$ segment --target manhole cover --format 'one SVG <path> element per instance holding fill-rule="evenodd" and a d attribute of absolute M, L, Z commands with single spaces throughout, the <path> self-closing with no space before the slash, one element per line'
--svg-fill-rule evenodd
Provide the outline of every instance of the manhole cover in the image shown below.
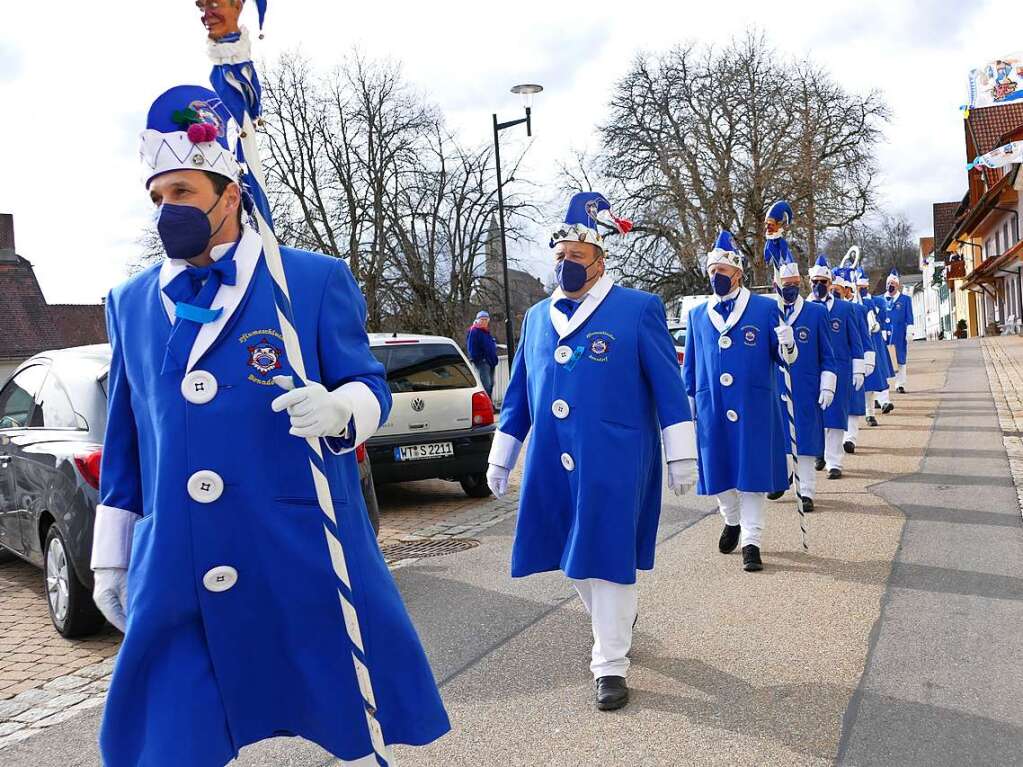
<path fill-rule="evenodd" d="M 471 549 L 479 546 L 480 542 L 474 539 L 458 538 L 447 538 L 443 539 L 430 539 L 407 541 L 382 547 L 382 553 L 387 561 L 398 561 L 406 559 L 414 559 L 443 556 Z"/>

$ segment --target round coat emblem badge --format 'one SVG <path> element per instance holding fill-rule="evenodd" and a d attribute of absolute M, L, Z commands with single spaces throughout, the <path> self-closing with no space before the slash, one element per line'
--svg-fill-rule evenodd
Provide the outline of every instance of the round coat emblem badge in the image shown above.
<path fill-rule="evenodd" d="M 758 329 L 753 326 L 747 326 L 742 329 L 744 343 L 748 346 L 755 346 L 758 338 Z"/>
<path fill-rule="evenodd" d="M 796 336 L 798 341 L 802 343 L 808 343 L 810 336 L 809 330 L 805 327 L 801 327 L 797 329 Z"/>
<path fill-rule="evenodd" d="M 249 355 L 250 355 L 248 365 L 264 376 L 271 372 L 282 368 L 281 359 L 283 356 L 283 350 L 273 345 L 267 339 L 263 339 L 260 344 L 248 347 Z"/>
<path fill-rule="evenodd" d="M 831 320 L 831 328 L 834 333 L 838 333 L 841 328 L 841 320 L 837 318 Z"/>

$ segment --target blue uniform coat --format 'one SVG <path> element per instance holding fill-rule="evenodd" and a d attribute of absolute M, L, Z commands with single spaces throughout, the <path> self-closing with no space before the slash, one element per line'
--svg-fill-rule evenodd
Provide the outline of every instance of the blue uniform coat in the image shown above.
<path fill-rule="evenodd" d="M 865 387 L 869 391 L 878 392 L 889 389 L 888 380 L 894 376 L 896 372 L 892 362 L 888 346 L 885 340 L 887 312 L 882 298 L 867 296 L 864 300 L 864 304 L 874 311 L 879 330 L 871 336 L 872 344 L 875 354 L 875 373 L 869 378 Z"/>
<path fill-rule="evenodd" d="M 855 313 L 860 316 L 860 321 L 855 324 L 860 334 L 860 340 L 865 354 L 874 351 L 869 329 L 869 308 L 854 301 L 846 301 L 855 308 Z M 876 391 L 870 387 L 871 381 L 878 382 L 878 378 L 874 377 L 874 373 L 872 370 L 872 376 L 865 379 L 864 386 L 858 391 L 852 390 L 850 401 L 850 416 L 857 416 L 861 417 L 866 415 L 866 391 Z"/>
<path fill-rule="evenodd" d="M 907 330 L 914 322 L 912 303 L 912 299 L 907 295 L 900 293 L 895 299 L 885 296 L 880 297 L 886 307 L 886 327 L 890 332 L 889 345 L 895 347 L 896 361 L 899 366 L 906 364 L 908 351 Z"/>
<path fill-rule="evenodd" d="M 829 296 L 827 302 L 820 302 L 827 308 L 831 344 L 836 361 L 837 379 L 836 393 L 831 405 L 824 413 L 824 428 L 847 430 L 850 411 L 850 403 L 854 390 L 852 381 L 854 370 L 863 372 L 863 357 L 864 351 L 861 334 L 856 325 L 861 321 L 861 316 L 851 303 L 843 300 L 837 300 Z"/>
<path fill-rule="evenodd" d="M 732 489 L 749 492 L 772 492 L 785 490 L 788 485 L 786 456 L 790 453 L 790 435 L 782 414 L 777 365 L 782 363 L 774 330 L 782 320 L 775 299 L 754 295 L 742 288 L 727 322 L 714 308 L 715 298 L 689 312 L 683 375 L 688 396 L 695 398 L 700 475 L 698 493 L 711 496 Z"/>
<path fill-rule="evenodd" d="M 525 318 L 490 462 L 511 468 L 521 444 L 529 437 L 512 558 L 513 577 L 561 569 L 571 579 L 596 578 L 623 584 L 635 583 L 637 569 L 652 570 L 661 506 L 662 476 L 661 436 L 668 460 L 695 459 L 695 443 L 688 403 L 681 385 L 677 356 L 660 299 L 652 294 L 616 286 L 606 276 L 597 283 L 569 321 L 554 305 L 560 293 L 531 307 Z"/>
<path fill-rule="evenodd" d="M 106 306 L 113 357 L 109 380 L 109 420 L 101 470 L 103 504 L 143 515 L 134 528 L 128 582 L 127 628 L 109 691 L 100 740 L 105 767 L 222 767 L 246 744 L 279 735 L 300 735 L 345 760 L 364 759 L 372 750 L 338 593 L 340 588 L 323 530 L 328 523 L 317 503 L 306 441 L 289 436 L 289 414 L 271 412 L 270 401 L 281 393 L 271 377 L 291 372 L 276 318 L 273 283 L 265 263 L 258 234 L 247 228 L 237 252 L 239 279 L 233 307 L 216 338 L 196 339 L 189 379 L 184 372 L 160 373 L 171 326 L 160 292 L 160 266 L 148 270 L 111 292 Z M 335 439 L 324 453 L 324 473 L 330 487 L 379 711 L 378 716 L 388 743 L 425 744 L 447 732 L 449 724 L 421 645 L 379 550 L 363 504 L 355 455 Z M 281 248 L 308 376 L 330 389 L 360 381 L 386 419 L 391 401 L 381 368 L 370 351 L 364 328 L 365 303 L 347 266 L 338 259 Z M 238 582 L 224 591 L 207 588 L 211 569 L 234 567 Z M 192 475 L 202 470 L 215 472 L 223 487 L 219 498 L 196 501 L 217 482 L 207 476 L 200 488 Z M 215 395 L 206 403 L 196 403 L 196 392 Z"/>
<path fill-rule="evenodd" d="M 834 391 L 837 379 L 837 365 L 830 341 L 829 316 L 825 307 L 816 303 L 805 301 L 800 296 L 793 306 L 792 312 L 786 321 L 793 329 L 799 355 L 791 367 L 791 374 L 798 455 L 817 457 L 824 452 L 823 430 L 823 412 L 819 405 L 820 390 L 825 387 Z M 779 387 L 783 386 L 779 369 Z"/>

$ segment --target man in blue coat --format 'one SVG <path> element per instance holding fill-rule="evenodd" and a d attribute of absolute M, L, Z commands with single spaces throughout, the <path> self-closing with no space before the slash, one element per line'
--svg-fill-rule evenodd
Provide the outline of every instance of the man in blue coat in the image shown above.
<path fill-rule="evenodd" d="M 490 315 L 485 311 L 480 311 L 476 316 L 475 320 L 468 333 L 466 343 L 468 357 L 478 371 L 482 385 L 488 396 L 492 396 L 494 381 L 494 372 L 499 362 L 496 341 L 489 331 Z"/>
<path fill-rule="evenodd" d="M 796 430 L 798 473 L 804 513 L 813 512 L 816 484 L 815 460 L 824 452 L 823 412 L 831 405 L 837 388 L 836 363 L 831 346 L 827 311 L 819 304 L 804 300 L 800 295 L 801 280 L 797 263 L 787 256 L 779 266 L 775 278 L 778 301 L 785 323 L 793 328 L 798 355 L 790 370 Z M 777 492 L 767 496 L 773 500 L 780 498 L 783 493 Z"/>
<path fill-rule="evenodd" d="M 274 736 L 300 736 L 317 743 L 349 765 L 376 765 L 361 688 L 370 678 L 386 743 L 426 744 L 450 728 L 422 648 L 379 550 L 364 507 L 353 449 L 375 432 L 391 408 L 383 368 L 371 354 L 365 330 L 365 301 L 344 261 L 281 247 L 297 334 L 303 348 L 306 384 L 295 389 L 261 237 L 243 221 L 239 169 L 230 145 L 236 133 L 214 92 L 195 86 L 178 86 L 159 97 L 150 110 L 140 152 L 167 259 L 111 291 L 106 304 L 112 356 L 108 382 L 109 404 L 93 550 L 97 605 L 125 634 L 110 687 L 99 741 L 106 767 L 222 767 L 246 745 Z M 322 462 L 313 463 L 306 439 L 323 439 Z M 329 520 L 317 500 L 328 491 L 333 504 Z M 344 540 L 343 558 L 330 548 Z M 337 574 L 338 562 L 346 564 L 347 579 Z M 349 636 L 361 631 L 361 651 Z"/>
<path fill-rule="evenodd" d="M 812 300 L 821 305 L 828 311 L 828 323 L 832 348 L 836 360 L 837 384 L 834 399 L 824 413 L 825 440 L 824 451 L 824 467 L 828 472 L 828 479 L 838 479 L 842 476 L 844 435 L 848 426 L 851 399 L 854 394 L 862 390 L 865 377 L 864 351 L 862 337 L 857 325 L 863 318 L 850 303 L 832 294 L 833 273 L 822 253 L 809 271 Z"/>
<path fill-rule="evenodd" d="M 887 414 L 894 410 L 890 397 L 888 381 L 894 374 L 885 338 L 884 326 L 886 315 L 883 300 L 872 297 L 869 291 L 869 277 L 865 269 L 860 266 L 857 270 L 857 287 L 862 303 L 871 311 L 871 346 L 875 353 L 875 367 L 873 373 L 865 380 L 866 398 L 866 422 L 871 426 L 875 427 L 879 425 L 876 416 L 876 412 L 879 406 L 883 414 Z"/>
<path fill-rule="evenodd" d="M 559 569 L 572 581 L 592 619 L 593 643 L 591 668 L 596 684 L 596 705 L 599 710 L 618 709 L 628 703 L 627 675 L 633 625 L 637 615 L 636 570 L 652 570 L 661 505 L 663 448 L 670 487 L 681 495 L 696 478 L 696 450 L 694 429 L 662 303 L 655 295 L 618 286 L 605 271 L 605 232 L 626 233 L 631 225 L 613 216 L 606 198 L 594 192 L 574 195 L 564 222 L 552 235 L 558 290 L 527 312 L 490 457 L 489 484 L 499 498 L 507 492 L 508 477 L 529 435 L 512 560 L 514 578 Z"/>
<path fill-rule="evenodd" d="M 855 326 L 860 335 L 860 340 L 864 350 L 864 390 L 853 392 L 850 401 L 850 412 L 843 443 L 843 450 L 849 454 L 855 453 L 859 431 L 859 420 L 867 415 L 866 392 L 867 382 L 873 379 L 875 371 L 875 352 L 872 345 L 870 327 L 873 317 L 870 309 L 856 300 L 856 270 L 852 267 L 843 267 L 834 270 L 833 291 L 837 297 L 849 303 L 858 319 Z"/>
<path fill-rule="evenodd" d="M 883 299 L 886 311 L 886 327 L 889 333 L 888 343 L 893 349 L 896 357 L 897 369 L 894 379 L 897 393 L 905 393 L 907 384 L 908 344 L 914 321 L 911 297 L 902 293 L 900 277 L 897 268 L 893 267 L 886 281 L 886 293 Z"/>
<path fill-rule="evenodd" d="M 760 550 L 766 494 L 785 490 L 788 484 L 787 456 L 790 452 L 790 436 L 782 414 L 777 365 L 795 362 L 798 355 L 792 326 L 782 322 L 777 302 L 770 297 L 754 295 L 742 285 L 744 261 L 729 232 L 722 231 L 706 260 L 713 296 L 705 303 L 690 310 L 682 377 L 696 418 L 699 453 L 699 494 L 715 496 L 724 522 L 718 550 L 730 554 L 741 542 L 744 571 L 751 572 L 764 569 Z"/>

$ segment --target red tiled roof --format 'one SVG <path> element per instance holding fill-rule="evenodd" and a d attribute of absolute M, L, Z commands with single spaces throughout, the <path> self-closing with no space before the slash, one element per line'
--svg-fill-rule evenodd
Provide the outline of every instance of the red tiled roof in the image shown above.
<path fill-rule="evenodd" d="M 975 142 L 975 155 L 984 154 L 1000 146 L 1002 137 L 1023 125 L 1023 103 L 1017 102 L 1003 105 L 979 108 L 970 111 L 968 120 L 963 121 L 967 140 L 967 162 L 972 162 L 976 156 L 970 156 L 969 146 Z"/>
<path fill-rule="evenodd" d="M 962 201 L 949 202 L 935 203 L 933 206 L 933 227 L 934 243 L 938 251 L 954 227 L 956 215 Z"/>
<path fill-rule="evenodd" d="M 106 342 L 104 308 L 100 305 L 66 306 L 51 306 L 46 303 L 30 263 L 18 256 L 16 262 L 0 262 L 0 357 L 18 358 L 25 357 L 50 349 Z"/>

